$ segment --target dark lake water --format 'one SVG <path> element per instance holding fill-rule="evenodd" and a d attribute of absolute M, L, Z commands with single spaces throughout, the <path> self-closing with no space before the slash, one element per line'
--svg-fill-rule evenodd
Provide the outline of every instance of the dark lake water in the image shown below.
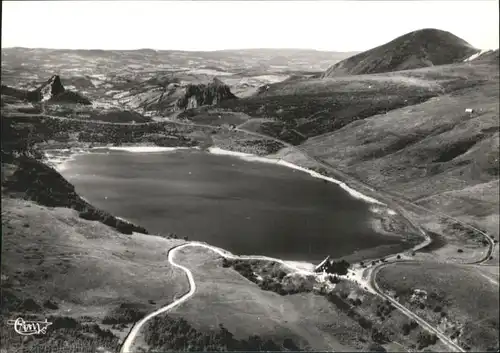
<path fill-rule="evenodd" d="M 122 151 L 112 151 L 108 154 L 93 153 L 76 156 L 62 173 L 76 188 L 77 192 L 94 205 L 111 213 L 145 227 L 151 233 L 175 233 L 180 237 L 188 236 L 189 240 L 199 240 L 228 250 L 236 254 L 264 255 L 291 260 L 319 261 L 327 255 L 339 257 L 378 246 L 401 245 L 400 239 L 375 233 L 369 226 L 370 213 L 368 204 L 352 197 L 338 186 L 312 177 L 305 173 L 277 165 L 247 161 L 231 156 L 212 155 L 205 152 L 179 150 L 174 152 L 146 153 L 134 153 Z"/>

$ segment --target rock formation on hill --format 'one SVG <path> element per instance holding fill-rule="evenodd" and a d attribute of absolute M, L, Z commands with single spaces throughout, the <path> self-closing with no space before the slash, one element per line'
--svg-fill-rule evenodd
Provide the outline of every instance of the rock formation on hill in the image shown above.
<path fill-rule="evenodd" d="M 176 104 L 178 108 L 185 109 L 197 108 L 197 107 L 205 105 L 215 105 L 224 101 L 237 98 L 231 91 L 228 85 L 225 84 L 216 78 L 214 78 L 209 84 L 203 84 L 189 85 L 185 87 L 185 93 L 183 97 L 178 100 Z"/>
<path fill-rule="evenodd" d="M 92 105 L 91 101 L 76 92 L 70 91 L 65 89 L 58 75 L 53 75 L 51 78 L 35 90 L 28 91 L 2 85 L 0 94 L 31 102 L 68 103 L 76 103 L 86 105 Z"/>
<path fill-rule="evenodd" d="M 70 103 L 77 103 L 87 105 L 93 104 L 88 99 L 77 93 L 72 91 L 66 90 L 62 84 L 59 76 L 55 75 L 35 91 L 39 92 L 41 102 L 45 102 Z"/>
<path fill-rule="evenodd" d="M 165 114 L 170 114 L 180 110 L 195 108 L 202 106 L 213 105 L 229 100 L 238 98 L 231 91 L 229 86 L 214 77 L 210 82 L 200 80 L 189 83 L 184 82 L 176 78 L 154 78 L 128 89 L 128 93 L 126 93 L 120 97 L 119 102 L 134 110 L 141 109 L 145 112 L 155 112 L 160 115 Z"/>
<path fill-rule="evenodd" d="M 54 75 L 46 82 L 39 87 L 36 91 L 39 92 L 40 97 L 40 101 L 44 102 L 65 92 L 65 89 L 61 82 L 59 75 Z"/>
<path fill-rule="evenodd" d="M 464 40 L 448 32 L 435 29 L 422 29 L 401 36 L 385 44 L 353 56 L 342 61 L 330 67 L 321 77 L 325 78 L 339 76 L 380 73 L 412 69 L 424 67 L 449 64 L 462 61 L 479 51 Z"/>

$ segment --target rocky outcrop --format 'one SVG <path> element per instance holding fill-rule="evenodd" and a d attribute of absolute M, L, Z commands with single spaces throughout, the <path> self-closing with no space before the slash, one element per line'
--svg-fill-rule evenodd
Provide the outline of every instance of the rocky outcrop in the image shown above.
<path fill-rule="evenodd" d="M 88 105 L 92 105 L 91 101 L 80 94 L 76 92 L 70 91 L 65 89 L 58 75 L 53 75 L 50 79 L 35 90 L 23 90 L 3 85 L 1 87 L 1 94 L 7 96 L 14 97 L 18 99 L 36 103 L 37 102 L 62 103 L 70 103 Z"/>
<path fill-rule="evenodd" d="M 65 92 L 65 89 L 61 82 L 60 78 L 58 75 L 54 75 L 45 83 L 36 90 L 40 93 L 41 101 L 47 101 L 54 97 L 55 97 Z"/>
<path fill-rule="evenodd" d="M 206 105 L 215 105 L 227 100 L 234 99 L 238 99 L 231 91 L 228 85 L 225 84 L 216 78 L 214 78 L 212 82 L 205 84 L 189 85 L 185 87 L 185 95 L 177 101 L 176 106 L 181 109 L 191 109 Z"/>
<path fill-rule="evenodd" d="M 54 75 L 45 83 L 36 90 L 39 94 L 40 100 L 42 102 L 65 103 L 74 103 L 86 105 L 92 105 L 91 101 L 81 95 L 77 93 L 72 91 L 66 90 L 62 84 L 60 77 L 58 75 Z"/>

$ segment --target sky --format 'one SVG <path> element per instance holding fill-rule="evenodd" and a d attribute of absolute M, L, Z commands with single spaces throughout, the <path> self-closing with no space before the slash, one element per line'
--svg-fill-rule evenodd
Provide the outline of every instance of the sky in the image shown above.
<path fill-rule="evenodd" d="M 256 48 L 297 48 L 336 51 L 363 51 L 382 44 L 411 31 L 424 28 L 435 28 L 448 31 L 464 39 L 479 49 L 495 49 L 499 47 L 499 0 L 394 1 L 114 1 L 2 1 L 2 47 L 17 47 L 68 49 L 140 49 L 144 48 L 206 51 L 210 50 Z"/>

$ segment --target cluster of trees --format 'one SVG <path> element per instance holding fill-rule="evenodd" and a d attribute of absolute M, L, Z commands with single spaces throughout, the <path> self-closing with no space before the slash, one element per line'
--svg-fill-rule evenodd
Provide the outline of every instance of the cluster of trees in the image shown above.
<path fill-rule="evenodd" d="M 447 315 L 444 309 L 446 306 L 447 301 L 445 293 L 438 291 L 431 291 L 428 295 L 426 300 L 427 306 L 430 310 L 432 308 L 433 313 L 438 313 L 442 318 L 446 316 Z M 420 309 L 425 309 L 426 305 L 422 302 L 421 301 L 418 305 Z"/>
<path fill-rule="evenodd" d="M 15 123 L 10 119 L 2 117 L 1 122 L 2 140 L 2 144 L 1 148 L 2 152 L 2 161 L 4 162 L 11 163 L 17 156 L 25 156 L 40 159 L 42 158 L 43 154 L 34 147 L 36 142 L 40 142 L 40 138 L 34 133 L 34 129 L 32 125 L 26 122 L 21 122 Z"/>
<path fill-rule="evenodd" d="M 255 275 L 252 266 L 248 261 L 236 260 L 230 260 L 224 259 L 223 262 L 223 267 L 231 267 L 238 272 L 244 277 L 255 283 L 258 283 L 257 277 Z"/>
<path fill-rule="evenodd" d="M 68 182 L 58 173 L 53 169 L 47 166 L 41 162 L 35 159 L 27 157 L 16 158 L 18 167 L 12 177 L 5 185 L 8 190 L 20 192 L 24 192 L 28 198 L 50 207 L 69 207 L 76 202 L 78 198 L 73 186 Z"/>
<path fill-rule="evenodd" d="M 113 129 L 105 129 L 94 131 L 83 131 L 78 134 L 78 142 L 102 143 L 105 144 L 111 143 L 115 145 L 120 145 L 124 143 L 139 143 L 150 142 L 162 147 L 176 147 L 180 146 L 187 147 L 196 146 L 197 142 L 183 136 L 158 136 L 156 132 L 151 134 L 149 134 L 143 131 L 135 131 L 122 128 L 117 128 L 111 124 L 107 126 L 113 126 Z M 119 125 L 122 127 L 126 125 Z"/>
<path fill-rule="evenodd" d="M 351 318 L 357 322 L 363 329 L 370 330 L 372 329 L 374 325 L 372 321 L 360 314 L 354 307 L 356 303 L 352 304 L 347 301 L 336 293 L 332 292 L 326 295 L 327 300 L 333 304 L 341 311 L 347 314 Z"/>
<path fill-rule="evenodd" d="M 262 289 L 268 291 L 272 291 L 281 295 L 287 295 L 312 291 L 312 288 L 309 288 L 303 283 L 297 286 L 283 284 L 283 280 L 287 273 L 281 270 L 274 274 L 264 277 L 260 282 L 257 278 L 250 262 L 243 260 L 229 260 L 224 258 L 221 265 L 226 268 L 231 267 L 244 277 L 258 285 Z"/>
<path fill-rule="evenodd" d="M 134 232 L 136 232 L 144 234 L 148 234 L 147 230 L 143 227 L 134 225 L 134 224 L 127 222 L 115 217 L 108 213 L 104 211 L 97 209 L 92 206 L 88 205 L 83 211 L 79 212 L 79 215 L 82 219 L 99 221 L 104 224 L 116 229 L 120 232 L 124 234 L 131 234 Z"/>
<path fill-rule="evenodd" d="M 391 341 L 387 333 L 370 320 L 362 315 L 355 307 L 361 304 L 351 300 L 350 303 L 347 299 L 347 295 L 343 295 L 338 293 L 333 292 L 326 295 L 327 300 L 336 306 L 340 310 L 345 313 L 359 324 L 361 328 L 369 331 L 372 343 L 367 348 L 368 351 L 377 351 L 384 352 L 385 350 L 381 345 L 388 343 Z M 424 331 L 421 331 L 417 339 L 417 344 L 419 350 L 434 344 L 437 342 L 437 336 Z M 383 319 L 383 317 L 388 315 L 395 309 L 390 302 L 384 300 L 384 303 L 377 305 L 377 315 Z M 411 321 L 402 325 L 402 333 L 406 336 L 410 334 L 410 332 L 418 327 L 418 323 L 411 319 Z"/>
<path fill-rule="evenodd" d="M 29 119 L 22 115 L 2 118 L 2 137 L 15 144 L 22 145 L 29 143 L 42 142 L 52 140 L 64 142 L 68 140 L 69 134 L 74 133 L 78 135 L 78 141 L 83 142 L 113 144 L 149 142 L 167 146 L 195 146 L 197 142 L 183 136 L 187 133 L 194 131 L 194 127 L 174 125 L 169 125 L 165 123 L 152 123 L 141 125 L 106 124 L 97 122 L 90 122 L 83 120 L 75 120 L 59 119 L 46 116 L 30 116 Z"/>
<path fill-rule="evenodd" d="M 164 351 L 176 351 L 180 352 L 193 351 L 282 351 L 286 350 L 295 351 L 300 351 L 300 347 L 289 337 L 281 342 L 277 342 L 269 339 L 264 339 L 259 336 L 254 335 L 242 340 L 235 339 L 232 333 L 227 330 L 221 323 L 217 329 L 210 332 L 201 332 L 192 327 L 187 321 L 181 318 L 172 318 L 167 316 L 153 318 L 146 327 L 144 336 L 147 344 L 155 350 Z"/>
<path fill-rule="evenodd" d="M 363 315 L 361 310 L 361 312 L 354 307 L 359 306 L 362 302 L 356 302 L 355 300 L 350 303 L 344 299 L 336 293 L 329 293 L 326 297 L 328 301 L 332 303 L 340 310 L 345 313 L 351 318 L 359 324 L 361 328 L 368 331 L 370 335 L 371 341 L 373 342 L 369 351 L 374 351 L 374 348 L 375 347 L 382 347 L 379 345 L 388 343 L 391 341 L 387 333 L 381 328 L 377 327 L 375 323 L 368 318 Z M 385 351 L 383 350 L 375 350 L 376 351 Z"/>
<path fill-rule="evenodd" d="M 2 280 L 2 291 L 0 292 L 1 296 L 1 301 L 0 314 L 8 316 L 8 313 L 12 311 L 34 313 L 42 311 L 41 305 L 31 298 L 22 299 L 13 291 L 7 288 L 13 287 L 11 281 L 7 282 Z"/>
<path fill-rule="evenodd" d="M 402 331 L 404 336 L 409 335 L 411 331 L 417 328 L 418 326 L 417 322 L 416 322 L 413 320 L 412 320 L 408 323 L 404 323 L 402 326 Z"/>
<path fill-rule="evenodd" d="M 387 300 L 383 302 L 385 303 L 379 304 L 377 306 L 376 315 L 382 319 L 390 315 L 389 314 L 396 308 Z"/>
<path fill-rule="evenodd" d="M 371 329 L 371 338 L 373 342 L 380 344 L 385 344 L 391 342 L 389 338 L 385 332 L 375 327 Z"/>
<path fill-rule="evenodd" d="M 340 275 L 346 275 L 350 266 L 350 263 L 345 260 L 340 260 L 342 261 L 327 261 L 320 267 L 315 271 L 318 272 L 322 272 L 324 271 L 328 273 Z"/>
<path fill-rule="evenodd" d="M 337 276 L 335 275 L 331 276 L 331 275 L 326 278 L 331 282 L 331 283 L 336 284 L 340 282 L 340 278 Z"/>
<path fill-rule="evenodd" d="M 273 278 L 268 277 L 263 280 L 259 285 L 261 289 L 274 292 L 281 295 L 288 295 L 312 291 L 312 287 L 309 287 L 302 283 L 296 286 L 292 285 L 284 286 L 282 282 L 281 283 L 279 279 Z"/>
<path fill-rule="evenodd" d="M 48 321 L 52 323 L 44 337 L 52 341 L 61 341 L 68 342 L 69 344 L 80 344 L 81 346 L 92 347 L 96 348 L 101 347 L 107 348 L 113 350 L 117 350 L 119 343 L 119 338 L 114 335 L 110 330 L 103 329 L 97 324 L 83 324 L 71 317 L 49 317 Z"/>
<path fill-rule="evenodd" d="M 258 139 L 260 140 L 246 140 L 242 142 L 243 147 L 244 146 L 253 147 L 258 147 L 264 150 L 266 154 L 271 154 L 276 152 L 280 150 L 283 146 L 282 144 L 276 141 L 272 140 L 267 140 L 269 139 L 264 140 Z"/>

